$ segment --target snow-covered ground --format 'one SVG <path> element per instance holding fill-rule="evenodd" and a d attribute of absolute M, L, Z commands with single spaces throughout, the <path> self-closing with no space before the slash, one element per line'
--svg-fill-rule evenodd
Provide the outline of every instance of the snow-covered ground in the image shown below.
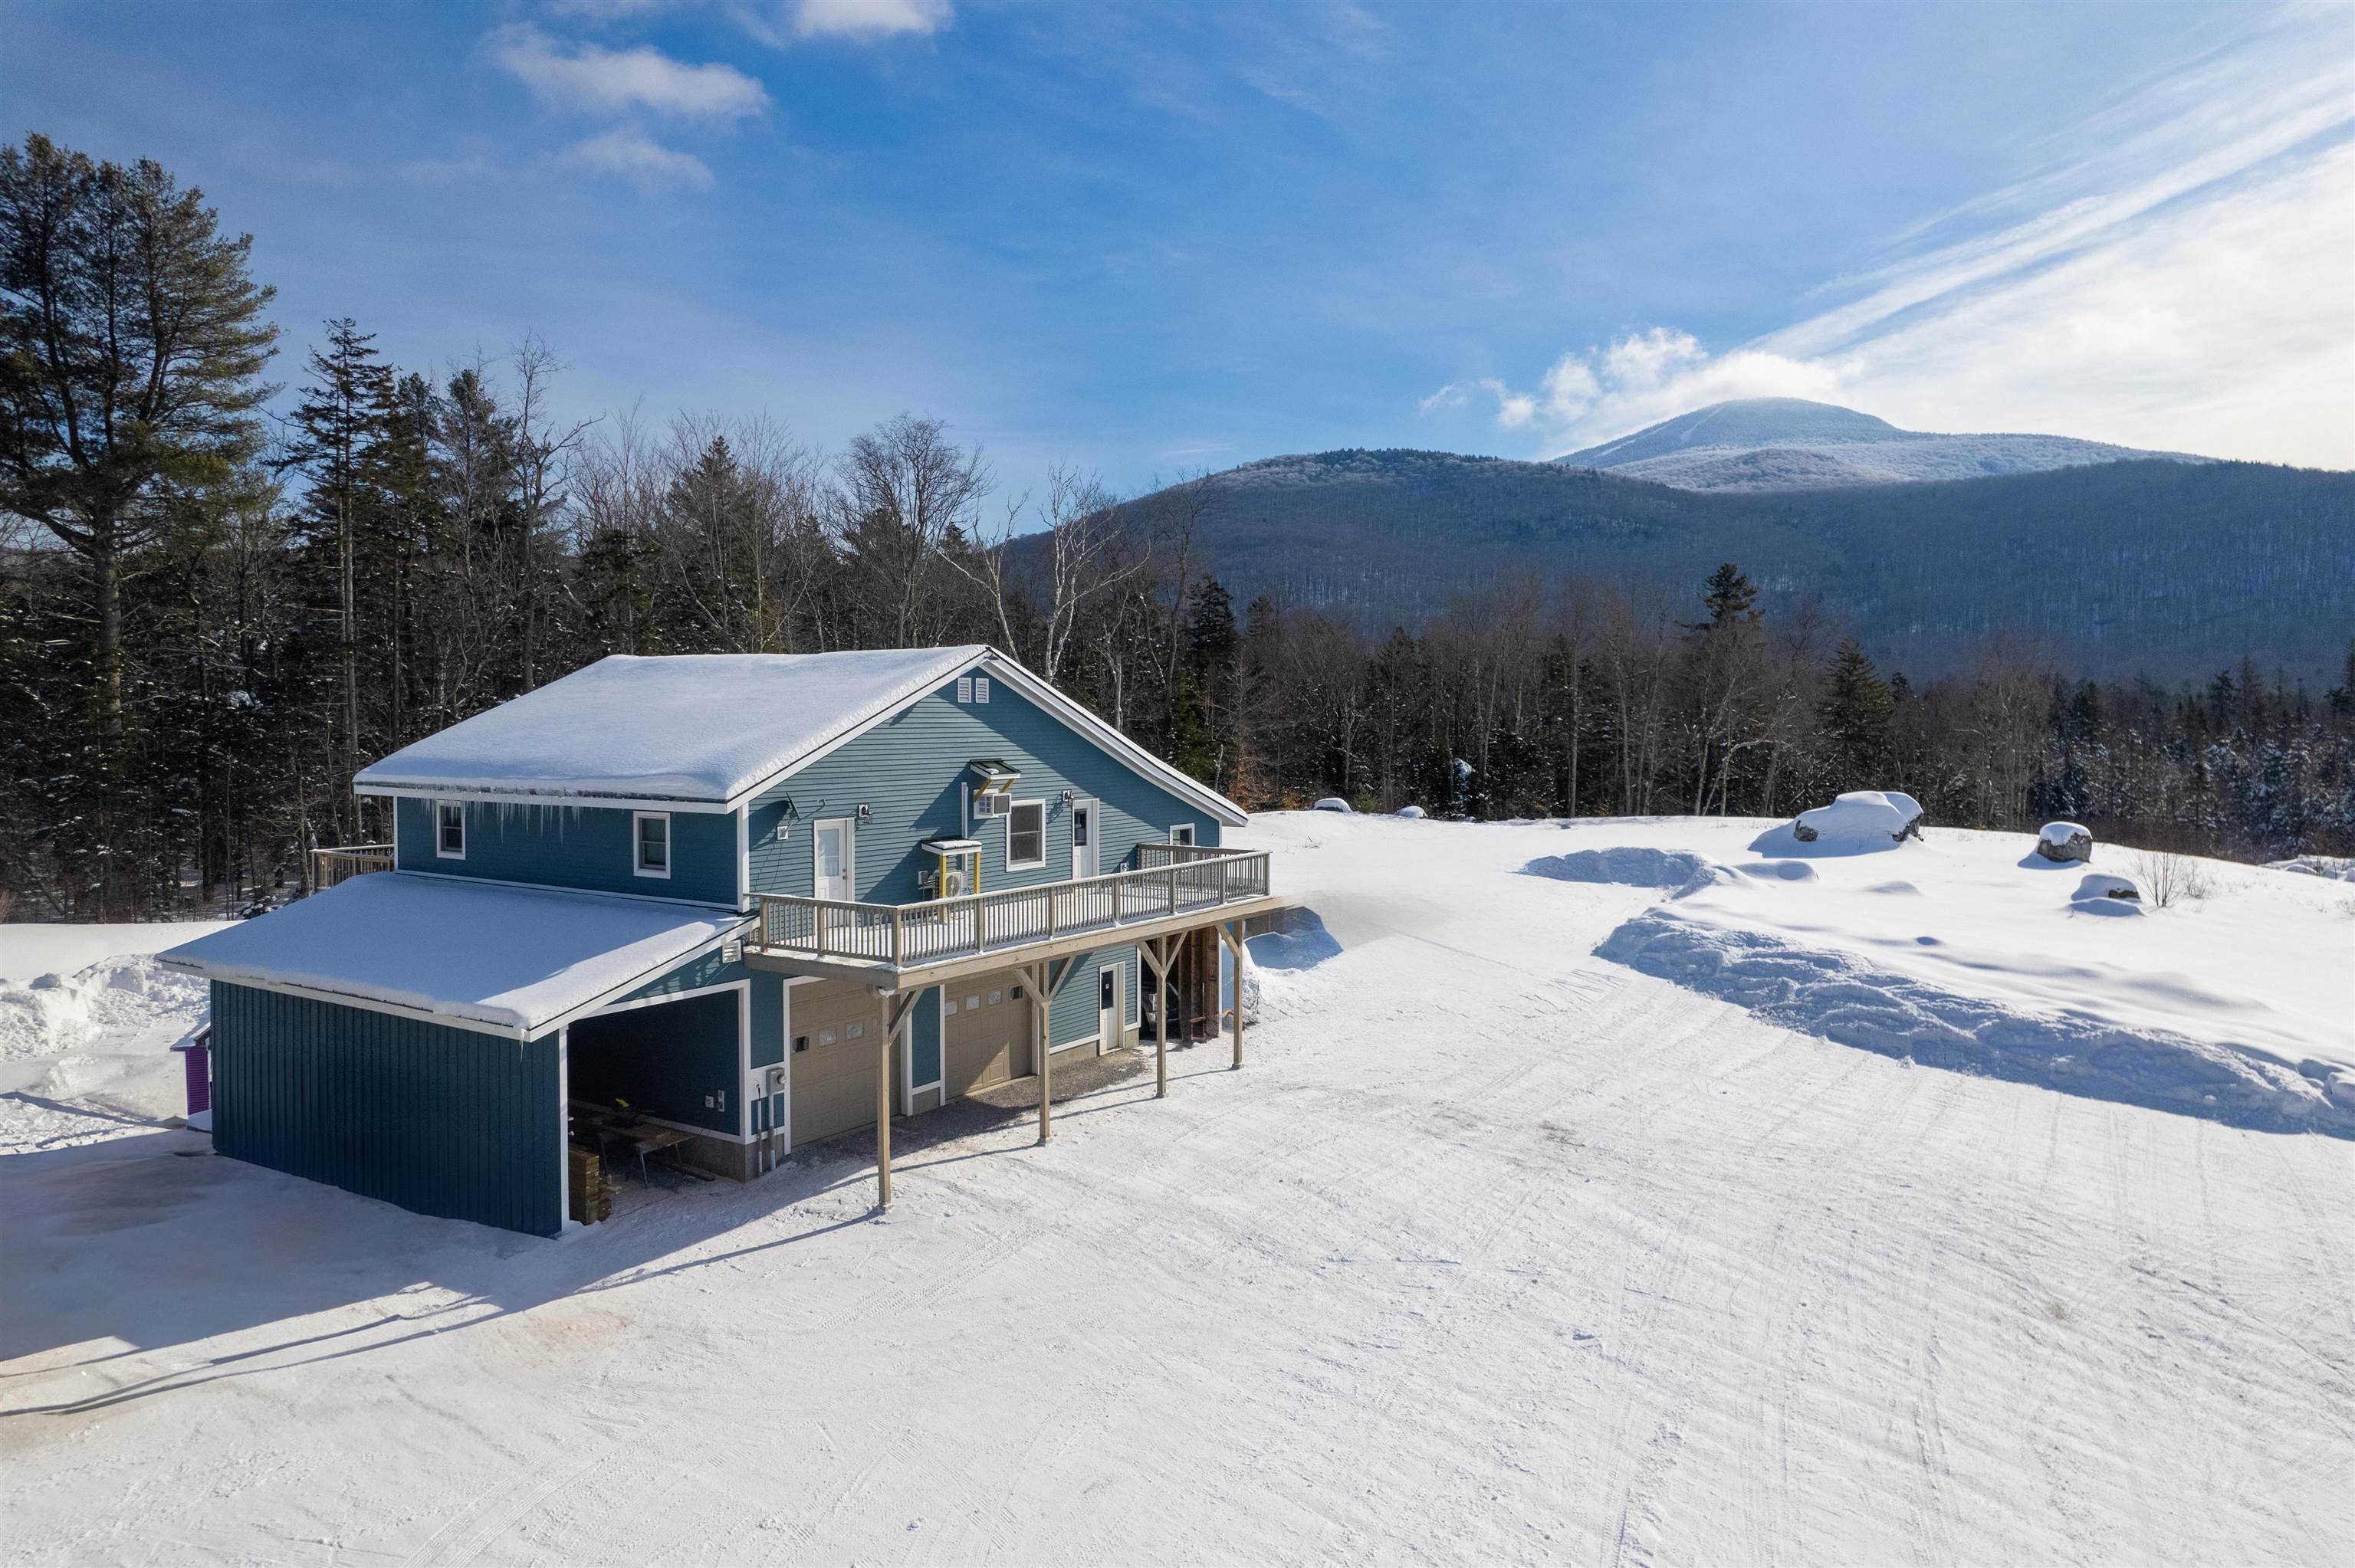
<path fill-rule="evenodd" d="M 1258 943 L 1261 1017 L 1237 1074 L 1220 1045 L 1180 1054 L 1165 1103 L 1135 1078 L 1062 1108 L 1045 1150 L 1019 1122 L 900 1160 L 890 1216 L 869 1220 L 870 1176 L 854 1159 L 805 1160 L 760 1183 L 682 1190 L 555 1245 L 431 1220 L 208 1155 L 200 1135 L 146 1127 L 1 1157 L 0 1547 L 11 1561 L 483 1562 L 1569 1560 L 1614 1562 L 2348 1562 L 2355 1531 L 2355 1139 L 2261 1128 L 2223 1100 L 2156 1109 L 2130 1072 L 2032 1076 L 2017 1058 L 2065 1038 L 2065 1009 L 2188 1071 L 2218 1054 L 2290 1075 L 2325 1108 L 2332 1089 L 2289 1059 L 2348 1062 L 2355 895 L 2321 877 L 2214 866 L 2208 897 L 2130 917 L 2070 912 L 2077 869 L 2021 868 L 2029 839 L 1945 833 L 1862 858 L 1752 851 L 1766 823 L 1459 824 L 1304 813 L 1253 823 L 1316 918 Z M 1894 1045 L 1929 1018 L 1948 1054 Z M 1841 969 L 1850 1010 L 1810 977 Z"/>

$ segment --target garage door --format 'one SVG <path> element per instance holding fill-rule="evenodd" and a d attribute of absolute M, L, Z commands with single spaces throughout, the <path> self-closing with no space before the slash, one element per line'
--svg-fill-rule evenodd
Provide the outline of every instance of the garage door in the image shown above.
<path fill-rule="evenodd" d="M 795 1146 L 874 1123 L 877 1059 L 885 1026 L 880 1001 L 868 989 L 853 982 L 833 981 L 794 987 L 791 991 L 791 1138 Z"/>
<path fill-rule="evenodd" d="M 1009 972 L 952 982 L 943 991 L 945 1097 L 951 1098 L 1030 1074 L 1030 1002 L 1016 995 L 1022 988 L 1015 976 Z"/>

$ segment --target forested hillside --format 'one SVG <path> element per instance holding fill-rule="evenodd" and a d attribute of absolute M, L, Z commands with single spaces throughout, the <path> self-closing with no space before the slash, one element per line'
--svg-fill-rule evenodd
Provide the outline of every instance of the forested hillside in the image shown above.
<path fill-rule="evenodd" d="M 1884 660 L 1923 675 L 1957 669 L 1995 632 L 2040 648 L 2063 666 L 2106 678 L 2190 679 L 2252 656 L 2265 669 L 2318 680 L 2335 670 L 2355 623 L 2355 475 L 2238 463 L 2124 462 L 1965 481 L 1764 494 L 1688 492 L 1589 470 L 1430 452 L 1353 450 L 1267 460 L 1213 476 L 1199 525 L 1202 546 L 1233 591 L 1319 608 L 1373 631 L 1423 620 L 1457 595 L 1525 572 L 1689 583 L 1723 559 L 1740 560 L 1776 612 L 1810 601 L 1850 628 Z"/>
<path fill-rule="evenodd" d="M 2147 463 L 1956 485 L 1766 499 L 1695 494 L 1561 467 L 1431 454 L 1349 452 L 1278 460 L 1121 502 L 1082 471 L 1057 470 L 1035 494 L 1005 494 L 981 452 L 938 421 L 902 414 L 826 453 L 754 415 L 566 422 L 549 412 L 564 363 L 544 342 L 426 368 L 388 365 L 359 323 L 331 320 L 282 343 L 244 239 L 157 164 L 102 165 L 37 138 L 0 151 L 0 916 L 106 920 L 251 908 L 304 892 L 313 847 L 382 840 L 387 823 L 349 789 L 357 767 L 606 654 L 809 651 L 986 641 L 1003 647 L 1150 749 L 1255 810 L 1328 796 L 1472 817 L 1700 811 L 1780 815 L 1848 788 L 1908 789 L 1944 823 L 2012 828 L 2070 814 L 2149 843 L 2256 855 L 2355 851 L 2355 694 L 2347 476 Z"/>

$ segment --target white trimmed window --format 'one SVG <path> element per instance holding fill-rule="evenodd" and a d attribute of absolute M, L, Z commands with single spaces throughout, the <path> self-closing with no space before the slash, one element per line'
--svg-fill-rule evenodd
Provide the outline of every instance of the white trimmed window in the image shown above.
<path fill-rule="evenodd" d="M 1007 816 L 1006 863 L 1009 871 L 1042 867 L 1045 861 L 1044 801 L 1032 800 L 1013 802 Z"/>
<path fill-rule="evenodd" d="M 1191 823 L 1172 825 L 1169 831 L 1169 841 L 1172 845 L 1192 847 L 1196 842 L 1196 825 Z"/>
<path fill-rule="evenodd" d="M 465 854 L 465 821 L 464 806 L 458 803 L 442 802 L 435 806 L 435 842 L 437 857 L 464 860 Z"/>
<path fill-rule="evenodd" d="M 639 876 L 667 879 L 671 874 L 670 815 L 663 812 L 635 812 L 634 816 L 634 869 Z"/>

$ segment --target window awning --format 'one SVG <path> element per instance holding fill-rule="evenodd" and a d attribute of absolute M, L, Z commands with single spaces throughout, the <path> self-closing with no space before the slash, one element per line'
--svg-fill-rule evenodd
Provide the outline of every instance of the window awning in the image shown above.
<path fill-rule="evenodd" d="M 968 764 L 975 781 L 973 787 L 975 793 L 1005 794 L 1020 778 L 1019 772 L 1001 758 L 975 758 Z"/>

